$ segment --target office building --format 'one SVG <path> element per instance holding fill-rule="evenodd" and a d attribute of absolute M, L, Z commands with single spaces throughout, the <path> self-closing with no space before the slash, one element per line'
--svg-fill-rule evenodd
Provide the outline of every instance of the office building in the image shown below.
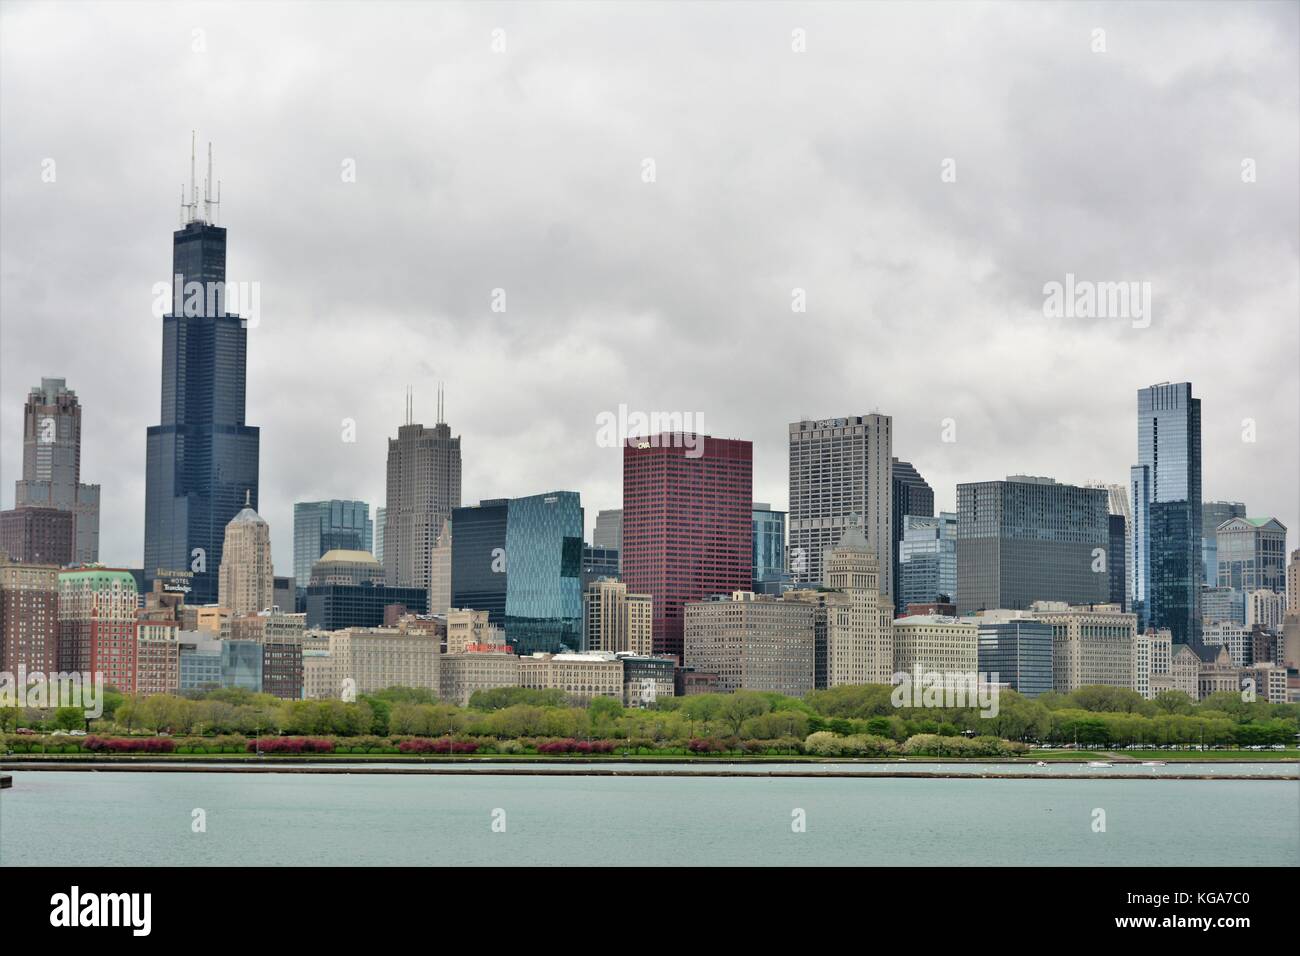
<path fill-rule="evenodd" d="M 362 551 L 374 553 L 374 537 L 368 502 L 356 500 L 332 499 L 328 500 L 294 503 L 294 578 L 298 587 L 305 590 L 314 564 L 322 555 L 332 550 Z"/>
<path fill-rule="evenodd" d="M 184 305 L 163 316 L 160 424 L 147 428 L 144 570 L 148 583 L 162 571 L 193 570 L 191 602 L 203 605 L 217 600 L 225 528 L 246 504 L 256 510 L 259 499 L 259 429 L 245 423 L 248 318 L 226 312 L 226 229 L 213 223 L 211 199 L 206 198 L 200 215 L 196 190 L 191 182 L 192 201 L 185 206 L 186 222 L 173 236 L 173 301 Z"/>
<path fill-rule="evenodd" d="M 480 610 L 451 608 L 446 613 L 446 653 L 453 654 L 492 648 L 505 650 L 509 649 L 505 636 L 504 630 L 490 623 L 489 612 Z"/>
<path fill-rule="evenodd" d="M 717 690 L 726 693 L 742 690 L 763 690 L 799 697 L 814 689 L 815 647 L 815 608 L 811 603 L 743 592 L 707 600 L 687 602 L 684 608 L 684 665 L 697 671 L 718 675 Z"/>
<path fill-rule="evenodd" d="M 850 526 L 837 544 L 825 554 L 823 563 L 824 587 L 847 596 L 847 603 L 828 607 L 825 640 L 825 678 L 827 687 L 851 684 L 888 683 L 892 676 L 895 652 L 892 629 L 893 612 L 891 599 L 881 584 L 882 566 L 866 538 L 861 526 Z"/>
<path fill-rule="evenodd" d="M 1202 522 L 1201 539 L 1203 574 L 1202 580 L 1206 586 L 1214 587 L 1218 579 L 1217 562 L 1217 530 L 1220 525 L 1233 518 L 1246 516 L 1245 503 L 1228 501 L 1205 501 L 1202 505 Z"/>
<path fill-rule="evenodd" d="M 894 583 L 895 611 L 901 613 L 906 604 L 901 597 L 899 584 L 901 555 L 900 546 L 904 537 L 904 518 L 909 515 L 918 518 L 932 517 L 935 513 L 933 490 L 911 463 L 893 458 L 891 464 L 891 514 L 892 536 L 890 551 L 890 559 L 892 567 L 890 579 Z"/>
<path fill-rule="evenodd" d="M 1286 584 L 1286 527 L 1274 518 L 1233 517 L 1217 528 L 1217 586 L 1237 588 L 1248 592 L 1261 588 L 1284 593 Z"/>
<path fill-rule="evenodd" d="M 341 681 L 352 680 L 351 686 L 358 695 L 372 693 L 396 686 L 428 689 L 436 694 L 440 691 L 439 668 L 441 655 L 440 639 L 435 635 L 416 629 L 369 627 L 351 627 L 335 631 L 329 635 L 329 651 L 336 674 Z"/>
<path fill-rule="evenodd" d="M 459 436 L 453 437 L 442 415 L 441 390 L 438 401 L 438 422 L 432 429 L 411 422 L 411 400 L 408 395 L 407 420 L 398 430 L 398 437 L 388 441 L 386 512 L 384 520 L 384 566 L 386 583 L 390 586 L 420 589 L 428 593 L 431 585 L 431 561 L 437 537 L 451 511 L 461 505 L 461 448 Z"/>
<path fill-rule="evenodd" d="M 1132 658 L 1133 690 L 1147 700 L 1153 700 L 1165 688 L 1165 682 L 1161 678 L 1170 676 L 1174 649 L 1171 632 L 1167 629 L 1158 629 L 1135 635 L 1132 645 Z"/>
<path fill-rule="evenodd" d="M 621 554 L 623 534 L 623 509 L 603 509 L 597 512 L 592 538 L 592 544 L 594 548 L 613 550 Z"/>
<path fill-rule="evenodd" d="M 1139 628 L 1169 628 L 1175 642 L 1199 645 L 1201 626 L 1200 599 L 1204 568 L 1201 541 L 1203 522 L 1201 492 L 1201 400 L 1193 398 L 1191 383 L 1163 383 L 1137 391 L 1138 433 L 1138 463 L 1129 470 L 1134 523 L 1133 542 L 1133 589 L 1128 608 L 1136 613 Z"/>
<path fill-rule="evenodd" d="M 141 619 L 136 621 L 136 693 L 143 696 L 178 693 L 180 689 L 180 624 L 174 620 L 157 620 Z"/>
<path fill-rule="evenodd" d="M 629 654 L 617 654 L 618 659 L 622 662 L 623 690 L 622 700 L 625 707 L 636 708 L 650 708 L 658 701 L 675 696 L 675 659 L 668 657 L 660 657 Z"/>
<path fill-rule="evenodd" d="M 508 647 L 491 650 L 478 650 L 443 654 L 439 662 L 440 672 L 440 684 L 438 696 L 441 701 L 463 707 L 468 706 L 472 695 L 478 691 L 486 691 L 500 688 L 520 686 L 519 671 L 520 658 Z"/>
<path fill-rule="evenodd" d="M 80 481 L 82 409 L 75 392 L 67 388 L 65 378 L 42 378 L 40 385 L 31 389 L 24 407 L 22 477 L 16 482 L 15 509 L 51 509 L 71 515 L 71 546 L 69 558 L 58 563 L 92 564 L 99 560 L 100 485 L 84 484 Z"/>
<path fill-rule="evenodd" d="M 584 544 L 580 584 L 584 594 L 592 583 L 603 578 L 619 579 L 620 556 L 618 551 L 614 549 L 602 548 Z"/>
<path fill-rule="evenodd" d="M 452 595 L 453 540 L 451 515 L 445 519 L 436 538 L 433 553 L 431 557 L 429 608 L 429 614 L 443 614 L 451 607 Z"/>
<path fill-rule="evenodd" d="M 957 578 L 957 514 L 952 512 L 942 512 L 936 516 L 902 515 L 901 539 L 898 545 L 898 559 L 895 589 L 899 611 L 905 612 L 911 604 L 951 603 L 956 600 Z"/>
<path fill-rule="evenodd" d="M 778 594 L 789 579 L 786 570 L 785 542 L 787 516 L 785 512 L 774 510 L 768 502 L 754 502 L 752 509 L 752 577 L 751 589 L 756 593 Z"/>
<path fill-rule="evenodd" d="M 61 566 L 74 564 L 75 553 L 74 512 L 42 507 L 22 507 L 0 512 L 0 549 L 16 562 Z"/>
<path fill-rule="evenodd" d="M 584 595 L 584 621 L 583 650 L 589 652 L 623 653 L 642 656 L 650 655 L 652 647 L 652 600 L 650 595 L 629 594 L 626 584 L 610 578 L 604 578 L 590 583 Z"/>
<path fill-rule="evenodd" d="M 683 655 L 684 605 L 718 594 L 749 590 L 752 582 L 752 445 L 749 441 L 666 433 L 623 446 L 623 522 L 622 577 L 631 593 L 651 595 L 653 603 L 653 650 L 656 655 Z"/>
<path fill-rule="evenodd" d="M 218 603 L 236 616 L 253 613 L 270 608 L 274 600 L 274 573 L 272 563 L 269 525 L 250 507 L 246 506 L 228 524 L 225 531 L 219 578 Z"/>
<path fill-rule="evenodd" d="M 1135 685 L 1133 644 L 1137 636 L 1137 614 L 1122 611 L 1118 605 L 1072 606 L 1060 601 L 1042 601 L 1033 603 L 1030 609 L 1033 617 L 1053 626 L 1053 653 L 1054 691 L 1068 694 L 1084 686 L 1103 685 L 1133 689 Z"/>
<path fill-rule="evenodd" d="M 373 530 L 374 536 L 374 553 L 381 566 L 384 566 L 384 550 L 383 546 L 386 518 L 386 508 L 381 506 L 376 508 Z"/>
<path fill-rule="evenodd" d="M 21 666 L 28 672 L 52 673 L 58 671 L 59 623 L 58 584 L 59 568 L 51 565 L 16 563 L 0 552 L 0 671 L 15 675 Z"/>
<path fill-rule="evenodd" d="M 894 671 L 908 674 L 927 673 L 974 675 L 979 671 L 979 627 L 974 618 L 966 619 L 929 615 L 898 618 L 893 623 Z"/>
<path fill-rule="evenodd" d="M 1246 623 L 1246 594 L 1242 589 L 1227 587 L 1202 587 L 1201 599 L 1203 626 L 1219 622 L 1242 624 Z"/>
<path fill-rule="evenodd" d="M 1056 600 L 1071 603 L 1103 603 L 1111 588 L 1106 553 L 1111 544 L 1107 491 L 1058 483 L 1049 477 L 1009 476 L 1006 480 L 958 484 L 957 489 L 957 607 L 960 614 L 995 608 L 1022 609 L 1039 600 Z"/>
<path fill-rule="evenodd" d="M 977 660 L 979 673 L 986 675 L 989 683 L 1002 684 L 1027 697 L 1035 697 L 1053 690 L 1053 630 L 1050 624 L 1028 617 L 1012 616 L 1000 617 L 994 613 L 975 617 L 978 630 Z M 1017 615 L 1027 612 L 1012 612 Z"/>
<path fill-rule="evenodd" d="M 208 631 L 182 630 L 177 634 L 179 686 L 180 692 L 209 690 L 223 687 L 223 642 Z"/>
<path fill-rule="evenodd" d="M 793 582 L 804 585 L 822 582 L 824 553 L 837 543 L 851 525 L 860 524 L 870 547 L 881 563 L 881 590 L 894 600 L 893 563 L 889 556 L 895 539 L 891 499 L 893 486 L 892 421 L 888 415 L 870 415 L 795 422 L 789 425 L 789 474 L 788 561 Z"/>
<path fill-rule="evenodd" d="M 1249 627 L 1260 626 L 1275 631 L 1280 631 L 1287 611 L 1286 598 L 1283 593 L 1268 589 L 1257 589 L 1249 592 L 1245 597 L 1245 624 Z"/>

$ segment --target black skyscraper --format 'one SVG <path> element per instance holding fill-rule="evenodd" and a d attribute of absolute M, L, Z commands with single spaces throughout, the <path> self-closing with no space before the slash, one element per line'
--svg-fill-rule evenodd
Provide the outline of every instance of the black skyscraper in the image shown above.
<path fill-rule="evenodd" d="M 211 223 L 211 158 L 205 191 L 205 215 L 199 217 L 197 190 L 192 184 L 185 225 L 173 236 L 173 308 L 163 318 L 161 424 L 148 428 L 144 562 L 146 578 L 152 580 L 159 570 L 193 570 L 189 603 L 212 603 L 217 600 L 218 578 L 226 524 L 248 503 L 255 511 L 258 505 L 259 429 L 245 424 L 247 319 L 226 312 L 226 230 Z"/>

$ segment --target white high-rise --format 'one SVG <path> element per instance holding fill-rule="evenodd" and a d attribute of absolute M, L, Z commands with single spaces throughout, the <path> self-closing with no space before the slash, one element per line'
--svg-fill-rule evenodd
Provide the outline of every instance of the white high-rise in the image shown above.
<path fill-rule="evenodd" d="M 892 418 L 887 415 L 869 415 L 795 422 L 789 425 L 789 559 L 792 581 L 801 584 L 821 584 L 825 553 L 842 539 L 851 526 L 859 523 L 869 548 L 879 562 L 880 590 L 891 602 L 894 591 L 889 557 L 893 539 L 891 493 Z"/>

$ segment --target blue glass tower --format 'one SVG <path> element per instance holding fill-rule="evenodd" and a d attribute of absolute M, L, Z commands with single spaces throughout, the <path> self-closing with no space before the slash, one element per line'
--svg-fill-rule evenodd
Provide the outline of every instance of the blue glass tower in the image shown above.
<path fill-rule="evenodd" d="M 259 429 L 245 424 L 247 320 L 225 311 L 226 230 L 197 215 L 197 194 L 188 207 L 190 218 L 173 236 L 173 302 L 184 305 L 163 316 L 163 327 L 160 424 L 148 428 L 144 560 L 145 577 L 150 583 L 160 570 L 192 570 L 190 603 L 215 603 L 226 524 L 246 505 L 258 509 Z"/>
<path fill-rule="evenodd" d="M 1203 581 L 1201 471 L 1201 401 L 1193 397 L 1191 383 L 1161 384 L 1138 390 L 1138 463 L 1131 468 L 1130 477 L 1134 524 L 1131 610 L 1137 614 L 1139 628 L 1170 628 L 1175 642 L 1199 646 L 1201 641 L 1201 588 Z"/>
<path fill-rule="evenodd" d="M 788 582 L 785 566 L 786 512 L 773 510 L 770 504 L 763 502 L 754 502 L 752 509 L 752 560 L 753 566 L 752 579 L 752 590 L 756 593 L 780 594 L 782 583 Z"/>

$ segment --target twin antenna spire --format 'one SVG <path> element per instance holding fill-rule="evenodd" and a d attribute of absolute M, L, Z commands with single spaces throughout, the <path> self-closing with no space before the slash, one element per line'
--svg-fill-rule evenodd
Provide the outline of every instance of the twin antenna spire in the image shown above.
<path fill-rule="evenodd" d="M 190 200 L 186 201 L 187 192 L 184 183 L 181 188 L 181 225 L 196 221 L 215 224 L 214 208 L 220 204 L 220 181 L 216 181 L 216 199 L 212 193 L 213 182 L 212 165 L 212 143 L 208 143 L 208 159 L 207 174 L 204 182 L 203 201 L 204 211 L 201 218 L 198 211 L 199 201 L 195 170 L 196 156 L 196 133 L 192 129 L 190 183 L 188 193 Z"/>
<path fill-rule="evenodd" d="M 410 426 L 413 422 L 413 386 L 407 386 L 406 395 L 405 424 Z M 437 390 L 437 424 L 444 424 L 444 383 L 439 383 Z"/>

